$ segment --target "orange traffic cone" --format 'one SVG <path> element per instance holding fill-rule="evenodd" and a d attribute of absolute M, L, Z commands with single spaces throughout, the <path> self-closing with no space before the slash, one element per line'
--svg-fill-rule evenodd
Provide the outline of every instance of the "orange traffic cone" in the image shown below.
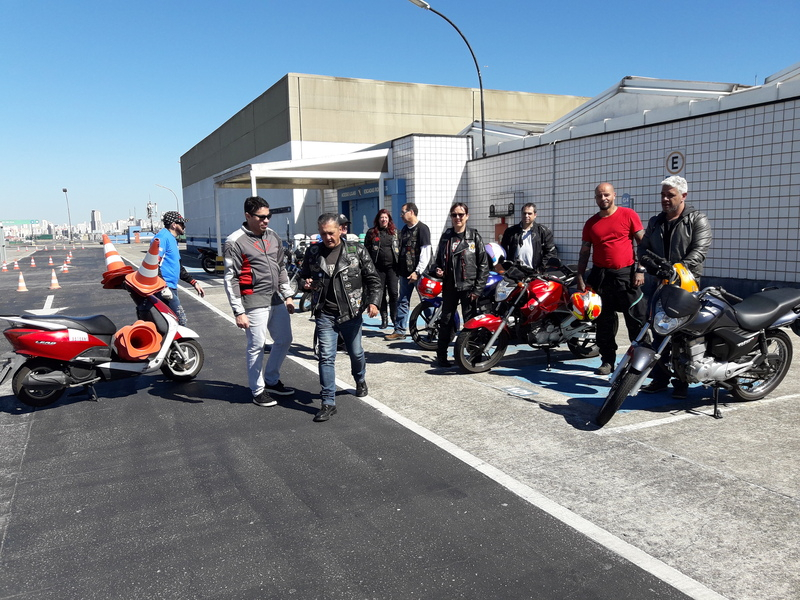
<path fill-rule="evenodd" d="M 8 264 L 4 261 L 2 265 L 2 272 L 7 272 L 8 270 L 7 265 Z"/>
<path fill-rule="evenodd" d="M 31 256 L 30 266 L 33 267 L 35 267 L 35 261 L 33 256 Z"/>
<path fill-rule="evenodd" d="M 135 271 L 133 267 L 125 264 L 107 235 L 103 233 L 103 240 L 107 270 L 103 275 L 102 284 L 105 289 L 116 289 L 120 287 L 126 275 Z"/>
<path fill-rule="evenodd" d="M 69 255 L 67 255 L 65 259 L 65 261 L 67 264 L 71 263 L 71 259 Z"/>
<path fill-rule="evenodd" d="M 25 292 L 29 291 L 26 286 L 25 283 L 24 278 L 22 273 L 20 273 L 19 276 L 18 287 L 17 292 Z"/>
<path fill-rule="evenodd" d="M 53 290 L 54 289 L 60 289 L 61 287 L 58 282 L 56 275 L 55 269 L 51 269 L 51 282 L 49 288 L 49 289 Z"/>
<path fill-rule="evenodd" d="M 14 262 L 14 266 L 13 270 L 20 270 L 18 263 L 19 262 L 15 260 Z"/>
<path fill-rule="evenodd" d="M 52 256 L 49 257 L 48 266 L 52 266 L 54 264 L 52 258 Z"/>
<path fill-rule="evenodd" d="M 154 238 L 144 259 L 141 266 L 138 271 L 126 275 L 125 280 L 133 287 L 144 294 L 152 294 L 166 287 L 165 281 L 158 275 L 159 259 L 159 238 Z"/>
<path fill-rule="evenodd" d="M 67 263 L 66 262 L 62 264 L 61 271 L 63 273 L 69 273 L 69 271 Z"/>
<path fill-rule="evenodd" d="M 122 328 L 115 334 L 114 339 L 115 348 L 120 357 L 126 360 L 144 359 L 149 355 L 157 352 L 161 345 L 162 337 L 158 332 L 154 323 L 137 320 L 133 325 L 129 325 Z"/>

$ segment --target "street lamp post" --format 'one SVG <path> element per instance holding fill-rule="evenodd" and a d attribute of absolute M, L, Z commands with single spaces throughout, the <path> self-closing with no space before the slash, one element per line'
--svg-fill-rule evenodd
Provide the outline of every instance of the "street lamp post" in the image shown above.
<path fill-rule="evenodd" d="M 62 188 L 62 190 L 65 195 L 68 213 L 68 220 L 69 226 L 68 235 L 70 244 L 72 244 L 72 231 L 71 216 L 68 197 L 67 188 Z"/>
<path fill-rule="evenodd" d="M 155 184 L 156 186 L 167 190 L 171 192 L 175 198 L 176 200 L 176 209 L 180 214 L 180 209 L 179 202 L 178 198 L 175 192 L 171 189 L 165 186 L 159 184 Z"/>
<path fill-rule="evenodd" d="M 462 37 L 470 52 L 476 68 L 479 82 L 480 98 L 481 124 L 481 144 L 482 156 L 486 157 L 485 127 L 484 92 L 483 88 L 481 71 L 474 52 L 467 39 L 461 31 L 450 19 L 440 12 L 432 8 L 429 3 L 424 0 L 408 0 L 417 6 L 435 13 L 449 23 L 458 33 Z"/>

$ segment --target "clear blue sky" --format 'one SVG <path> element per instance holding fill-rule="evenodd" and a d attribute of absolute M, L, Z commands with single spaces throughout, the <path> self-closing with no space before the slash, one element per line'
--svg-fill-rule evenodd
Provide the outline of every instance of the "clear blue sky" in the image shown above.
<path fill-rule="evenodd" d="M 135 2 L 72 0 L 0 0 L 0 219 L 46 219 L 64 224 L 67 218 L 63 187 L 68 188 L 73 223 L 89 220 L 90 209 L 101 209 L 104 222 L 144 213 L 148 199 L 157 202 L 161 211 L 176 207 L 173 195 L 155 184 L 171 188 L 181 197 L 179 157 L 288 72 L 473 87 L 478 83 L 469 52 L 454 29 L 441 18 L 404 0 L 238 0 L 232 3 L 203 0 L 142 0 Z M 800 60 L 800 0 L 782 0 L 757 2 L 705 0 L 661 2 L 632 1 L 432 0 L 431 5 L 454 21 L 470 41 L 481 65 L 485 89 L 595 96 L 628 75 L 752 84 Z"/>

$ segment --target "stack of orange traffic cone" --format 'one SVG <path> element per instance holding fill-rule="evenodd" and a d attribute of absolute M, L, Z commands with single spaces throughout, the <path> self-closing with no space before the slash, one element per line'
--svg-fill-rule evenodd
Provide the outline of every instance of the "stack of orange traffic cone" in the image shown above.
<path fill-rule="evenodd" d="M 25 284 L 24 278 L 22 273 L 20 273 L 19 276 L 18 287 L 17 292 L 27 292 L 28 290 Z"/>
<path fill-rule="evenodd" d="M 54 289 L 60 289 L 61 287 L 58 282 L 55 271 L 53 268 L 51 271 L 51 282 L 49 288 L 49 289 L 53 290 Z"/>
<path fill-rule="evenodd" d="M 125 280 L 133 287 L 144 294 L 152 294 L 166 287 L 166 282 L 158 275 L 159 259 L 159 238 L 154 238 L 145 257 L 139 270 L 125 276 Z"/>
<path fill-rule="evenodd" d="M 33 256 L 31 256 L 30 266 L 33 267 L 35 267 L 35 261 Z"/>
<path fill-rule="evenodd" d="M 103 275 L 102 284 L 105 289 L 118 289 L 122 284 L 126 275 L 135 271 L 133 267 L 125 264 L 107 235 L 103 233 L 103 239 L 107 271 Z"/>

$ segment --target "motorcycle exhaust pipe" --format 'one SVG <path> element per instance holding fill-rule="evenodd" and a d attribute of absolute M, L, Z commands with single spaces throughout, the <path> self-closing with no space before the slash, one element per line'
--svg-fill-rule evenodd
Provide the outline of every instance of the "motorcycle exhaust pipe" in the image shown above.
<path fill-rule="evenodd" d="M 60 371 L 41 374 L 32 372 L 27 375 L 22 383 L 23 387 L 35 390 L 49 390 L 63 388 L 68 386 L 69 382 L 65 373 Z"/>

